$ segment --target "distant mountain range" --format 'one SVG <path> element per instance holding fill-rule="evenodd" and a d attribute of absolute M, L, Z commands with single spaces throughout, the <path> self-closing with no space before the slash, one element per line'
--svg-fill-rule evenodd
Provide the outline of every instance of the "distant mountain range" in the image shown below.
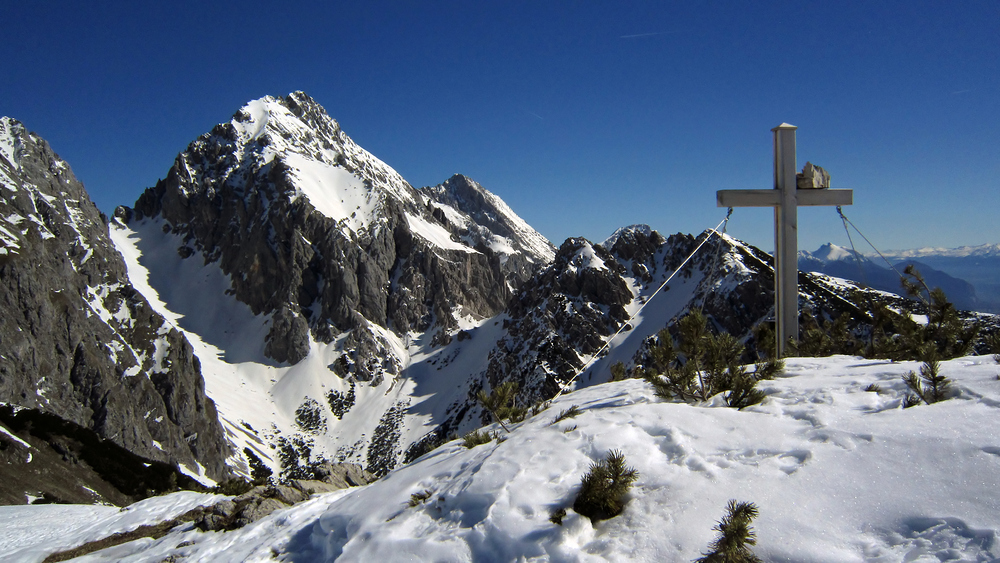
<path fill-rule="evenodd" d="M 138 492 L 107 481 L 100 458 L 81 444 L 109 442 L 144 459 L 135 468 L 173 466 L 188 477 L 208 484 L 265 467 L 280 477 L 311 478 L 327 461 L 359 463 L 378 477 L 419 456 L 450 436 L 479 428 L 488 418 L 475 396 L 509 380 L 519 383 L 518 405 L 531 405 L 561 391 L 607 382 L 616 361 L 632 367 L 644 361 L 651 337 L 694 308 L 704 311 L 714 327 L 754 345 L 751 329 L 773 315 L 773 272 L 769 254 L 732 238 L 706 233 L 663 235 L 642 224 L 623 228 L 601 244 L 574 237 L 555 247 L 491 192 L 470 178 L 458 174 L 433 187 L 415 188 L 389 166 L 356 144 L 314 99 L 301 92 L 252 101 L 181 151 L 162 180 L 108 218 L 99 212 L 64 160 L 12 118 L 0 119 L 0 329 L 0 401 L 10 408 L 8 419 L 26 411 L 71 422 L 61 434 L 29 425 L 0 427 L 0 451 L 6 451 L 0 502 L 15 503 L 47 495 L 59 500 L 118 502 Z M 850 278 L 853 256 L 831 245 L 801 258 L 809 267 L 799 277 L 801 301 L 818 318 L 850 317 L 854 329 L 862 326 L 867 314 L 852 300 L 859 292 L 899 307 L 897 296 L 859 288 L 810 269 Z M 964 299 L 962 282 L 926 268 L 927 280 Z M 863 273 L 896 291 L 889 276 L 861 256 Z M 36 457 L 30 450 L 46 447 L 61 453 Z"/>
<path fill-rule="evenodd" d="M 931 288 L 940 287 L 958 308 L 967 310 L 1000 313 L 1000 245 L 991 244 L 953 249 L 924 248 L 915 250 L 891 251 L 882 254 L 854 255 L 851 250 L 829 243 L 812 252 L 799 251 L 799 269 L 807 271 L 813 271 L 856 281 L 872 288 L 895 293 L 902 292 L 900 275 L 908 265 L 913 265 L 920 273 Z"/>

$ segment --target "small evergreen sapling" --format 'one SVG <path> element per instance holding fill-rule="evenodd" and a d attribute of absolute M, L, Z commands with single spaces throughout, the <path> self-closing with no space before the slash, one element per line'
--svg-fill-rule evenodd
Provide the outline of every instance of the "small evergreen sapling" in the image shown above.
<path fill-rule="evenodd" d="M 416 493 L 412 493 L 408 502 L 408 506 L 412 508 L 424 503 L 433 495 L 433 491 L 428 489 Z"/>
<path fill-rule="evenodd" d="M 578 405 L 573 405 L 565 410 L 561 411 L 551 424 L 553 425 L 566 419 L 573 418 L 582 413 L 581 412 Z"/>
<path fill-rule="evenodd" d="M 619 361 L 614 364 L 610 366 L 611 380 L 612 382 L 625 380 L 627 378 L 626 369 L 624 363 Z"/>
<path fill-rule="evenodd" d="M 638 473 L 634 468 L 626 466 L 624 454 L 617 450 L 611 450 L 603 461 L 593 463 L 581 482 L 581 489 L 575 500 L 573 508 L 577 513 L 588 517 L 594 522 L 619 515 L 624 509 L 624 498 L 633 483 L 638 477 Z"/>
<path fill-rule="evenodd" d="M 951 380 L 945 377 L 939 373 L 940 365 L 935 348 L 931 346 L 924 349 L 924 362 L 920 369 L 920 378 L 911 370 L 903 379 L 909 389 L 913 391 L 915 397 L 911 396 L 905 401 L 904 406 L 914 406 L 922 400 L 926 405 L 942 401 L 946 399 L 951 386 Z"/>
<path fill-rule="evenodd" d="M 477 398 L 483 406 L 504 429 L 509 433 L 510 429 L 504 424 L 504 420 L 509 420 L 513 423 L 522 422 L 527 415 L 528 409 L 516 406 L 516 397 L 519 387 L 518 383 L 514 381 L 508 381 L 494 388 L 492 393 L 488 394 L 481 390 L 477 393 Z"/>
<path fill-rule="evenodd" d="M 466 434 L 463 438 L 463 446 L 469 449 L 471 449 L 479 445 L 485 444 L 490 442 L 498 437 L 496 433 L 484 432 L 477 430 Z"/>
<path fill-rule="evenodd" d="M 695 563 L 761 563 L 761 559 L 756 556 L 749 547 L 756 545 L 756 535 L 750 525 L 752 521 L 758 514 L 758 509 L 753 503 L 730 500 L 727 507 L 727 513 L 713 529 L 719 532 L 719 536 L 709 545 L 711 551 L 703 557 L 698 559 Z"/>

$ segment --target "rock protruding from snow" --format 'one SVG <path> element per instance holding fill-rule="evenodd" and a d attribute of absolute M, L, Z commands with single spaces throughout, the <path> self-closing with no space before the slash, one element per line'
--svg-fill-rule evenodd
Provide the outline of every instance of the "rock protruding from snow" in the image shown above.
<path fill-rule="evenodd" d="M 52 413 L 87 428 L 137 454 L 150 459 L 183 464 L 193 471 L 200 465 L 209 477 L 220 478 L 226 474 L 225 459 L 229 453 L 213 402 L 206 397 L 199 366 L 185 337 L 164 322 L 130 283 L 123 260 L 109 236 L 106 216 L 100 213 L 66 163 L 38 136 L 28 132 L 16 120 L 1 118 L 0 127 L 0 307 L 0 401 Z"/>

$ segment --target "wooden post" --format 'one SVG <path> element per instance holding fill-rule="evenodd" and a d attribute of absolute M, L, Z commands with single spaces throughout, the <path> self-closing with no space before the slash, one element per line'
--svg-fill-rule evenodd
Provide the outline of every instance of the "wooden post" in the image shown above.
<path fill-rule="evenodd" d="M 828 205 L 851 205 L 853 201 L 853 190 L 798 189 L 796 175 L 796 126 L 784 123 L 772 129 L 774 136 L 774 188 L 770 190 L 717 190 L 717 206 L 722 207 L 774 207 L 775 239 L 774 263 L 775 285 L 776 352 L 779 358 L 785 355 L 789 338 L 798 338 L 797 207 L 803 205 L 809 206 Z"/>

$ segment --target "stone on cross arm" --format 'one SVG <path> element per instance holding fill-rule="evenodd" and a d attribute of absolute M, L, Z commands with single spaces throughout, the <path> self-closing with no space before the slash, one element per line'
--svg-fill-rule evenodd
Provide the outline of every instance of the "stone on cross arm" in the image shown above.
<path fill-rule="evenodd" d="M 801 189 L 820 188 L 830 188 L 830 174 L 822 168 L 814 165 L 810 162 L 807 162 L 801 173 L 796 174 L 797 188 Z"/>

